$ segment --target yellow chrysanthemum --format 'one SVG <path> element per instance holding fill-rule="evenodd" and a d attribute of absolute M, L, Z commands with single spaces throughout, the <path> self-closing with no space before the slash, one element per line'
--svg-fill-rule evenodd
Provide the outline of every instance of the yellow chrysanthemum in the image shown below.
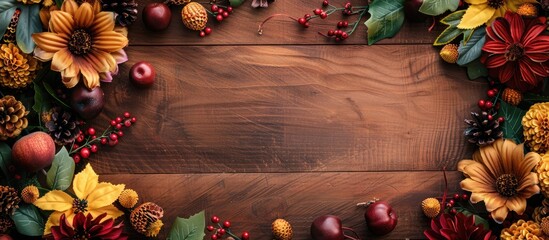
<path fill-rule="evenodd" d="M 80 212 L 85 214 L 90 213 L 94 218 L 106 212 L 108 218 L 117 218 L 124 213 L 111 204 L 116 201 L 125 186 L 123 184 L 115 185 L 105 182 L 98 183 L 98 177 L 89 163 L 83 171 L 75 175 L 73 182 L 73 190 L 77 198 L 73 198 L 71 195 L 59 190 L 54 190 L 49 192 L 34 202 L 34 205 L 43 210 L 55 211 L 49 217 L 44 230 L 45 235 L 50 233 L 50 227 L 59 225 L 60 217 L 64 213 L 68 222 L 72 222 L 75 215 Z"/>
<path fill-rule="evenodd" d="M 508 228 L 503 229 L 500 236 L 501 240 L 517 240 L 521 239 L 536 240 L 544 240 L 544 235 L 541 229 L 540 225 L 532 221 L 526 221 L 521 219 L 514 223 Z"/>
<path fill-rule="evenodd" d="M 531 106 L 522 119 L 523 131 L 524 139 L 525 143 L 529 146 L 531 150 L 541 154 L 549 150 L 549 102 L 545 103 L 538 103 Z"/>
<path fill-rule="evenodd" d="M 516 12 L 519 6 L 525 3 L 535 3 L 537 0 L 465 0 L 469 5 L 469 6 L 462 18 L 460 23 L 457 27 L 461 29 L 472 29 L 482 25 L 483 24 L 490 24 L 498 17 L 502 17 L 508 11 Z"/>
<path fill-rule="evenodd" d="M 61 72 L 62 80 L 66 87 L 72 88 L 82 79 L 86 87 L 91 89 L 100 85 L 100 78 L 113 72 L 118 72 L 117 56 L 128 43 L 128 39 L 121 34 L 114 31 L 115 25 L 113 12 L 101 12 L 99 3 L 95 2 L 93 6 L 85 1 L 80 6 L 73 0 L 65 0 L 60 10 L 52 11 L 49 23 L 49 32 L 36 33 L 32 36 L 37 46 L 34 53 L 37 58 L 43 61 L 52 61 L 50 69 Z"/>
<path fill-rule="evenodd" d="M 13 88 L 23 88 L 29 85 L 33 80 L 36 74 L 36 71 L 38 67 L 38 62 L 31 55 L 21 52 L 19 48 L 13 43 L 0 45 L 0 85 L 4 87 Z"/>
<path fill-rule="evenodd" d="M 507 216 L 509 211 L 514 211 L 519 214 L 523 214 L 527 204 L 526 199 L 540 192 L 537 174 L 532 171 L 541 159 L 540 155 L 534 152 L 530 152 L 524 155 L 524 147 L 522 143 L 518 145 L 510 140 L 497 139 L 492 145 L 482 147 L 474 153 L 472 160 L 461 160 L 458 164 L 458 170 L 464 173 L 466 177 L 460 184 L 462 189 L 472 192 L 470 200 L 473 204 L 481 201 L 485 202 L 486 210 L 490 212 L 492 217 L 496 222 L 501 223 Z"/>

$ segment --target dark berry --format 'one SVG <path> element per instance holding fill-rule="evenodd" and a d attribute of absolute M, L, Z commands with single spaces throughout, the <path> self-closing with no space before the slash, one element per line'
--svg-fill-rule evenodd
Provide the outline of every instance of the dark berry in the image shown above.
<path fill-rule="evenodd" d="M 220 217 L 214 216 L 211 217 L 211 222 L 214 223 L 219 223 L 220 219 L 218 218 Z"/>
<path fill-rule="evenodd" d="M 328 6 L 329 5 L 329 1 L 328 0 L 324 0 L 322 4 L 324 6 Z"/>
<path fill-rule="evenodd" d="M 485 100 L 482 100 L 482 99 L 478 101 L 478 104 L 479 108 L 484 109 L 485 108 L 485 104 L 486 104 Z"/>
<path fill-rule="evenodd" d="M 320 15 L 323 11 L 322 10 L 317 8 L 318 9 L 314 9 L 313 12 L 315 15 Z"/>
<path fill-rule="evenodd" d="M 243 240 L 249 240 L 249 233 L 247 232 L 243 232 L 241 237 L 242 239 Z"/>
<path fill-rule="evenodd" d="M 112 133 L 112 135 L 111 133 L 109 137 L 110 139 L 110 140 L 114 141 L 118 139 L 118 135 L 114 133 Z"/>
<path fill-rule="evenodd" d="M 462 194 L 461 198 L 463 199 L 461 200 L 468 200 L 469 198 L 468 194 Z"/>
<path fill-rule="evenodd" d="M 207 230 L 211 232 L 212 231 L 216 228 L 213 227 L 215 226 L 209 225 L 207 226 Z"/>
<path fill-rule="evenodd" d="M 234 9 L 230 6 L 229 5 L 226 9 L 227 12 L 231 13 L 233 10 Z"/>
<path fill-rule="evenodd" d="M 327 34 L 329 36 L 334 36 L 335 32 L 334 30 L 329 30 Z"/>
<path fill-rule="evenodd" d="M 229 221 L 225 221 L 223 224 L 223 227 L 226 228 L 230 228 L 231 224 Z"/>
<path fill-rule="evenodd" d="M 113 121 L 110 121 L 110 125 L 112 126 L 116 126 L 116 124 L 117 124 L 115 120 L 111 120 Z"/>
<path fill-rule="evenodd" d="M 304 18 L 308 19 L 312 16 L 310 14 L 306 14 L 305 13 Z"/>
<path fill-rule="evenodd" d="M 116 123 L 121 123 L 122 122 L 122 118 L 120 117 L 118 117 L 115 119 Z"/>
<path fill-rule="evenodd" d="M 96 134 L 96 130 L 93 128 L 91 127 L 87 129 L 87 134 L 91 136 L 95 135 Z"/>
<path fill-rule="evenodd" d="M 211 236 L 211 239 L 213 240 L 217 240 L 218 238 L 218 236 L 214 234 L 214 235 Z"/>
<path fill-rule="evenodd" d="M 134 117 L 132 117 L 131 120 L 132 123 L 134 123 L 138 120 Z"/>
<path fill-rule="evenodd" d="M 495 97 L 496 93 L 496 92 L 492 90 L 488 90 L 487 92 L 487 96 L 491 98 Z"/>
<path fill-rule="evenodd" d="M 226 232 L 226 230 L 222 228 L 218 230 L 217 233 L 217 234 L 221 236 L 225 234 Z"/>
<path fill-rule="evenodd" d="M 100 143 L 104 145 L 107 144 L 107 140 L 108 142 L 107 138 L 102 138 L 100 141 Z"/>
<path fill-rule="evenodd" d="M 453 199 L 457 201 L 458 200 L 459 200 L 461 196 L 457 193 L 456 193 L 453 195 Z"/>
<path fill-rule="evenodd" d="M 117 134 L 119 137 L 123 137 L 124 135 L 123 131 L 118 131 Z"/>
<path fill-rule="evenodd" d="M 90 149 L 89 149 L 85 147 L 81 149 L 80 152 L 80 156 L 85 159 L 89 158 L 89 157 L 91 153 L 90 154 Z"/>
<path fill-rule="evenodd" d="M 322 12 L 320 15 L 320 18 L 323 19 L 327 18 L 327 16 L 328 16 L 326 12 Z"/>
<path fill-rule="evenodd" d="M 206 27 L 204 30 L 205 34 L 208 35 L 212 33 L 212 29 L 210 27 Z"/>
<path fill-rule="evenodd" d="M 98 150 L 98 146 L 94 144 L 90 146 L 90 150 L 92 153 L 96 153 Z"/>
<path fill-rule="evenodd" d="M 126 127 L 130 127 L 132 124 L 130 120 L 126 120 L 124 123 L 125 128 Z"/>
<path fill-rule="evenodd" d="M 310 25 L 309 21 L 308 23 L 307 21 L 303 26 L 304 28 L 308 28 Z"/>
<path fill-rule="evenodd" d="M 116 129 L 121 129 L 123 125 L 121 123 L 117 123 L 119 124 L 116 124 Z"/>
<path fill-rule="evenodd" d="M 123 116 L 126 118 L 128 118 L 132 115 L 128 112 L 124 112 Z"/>
<path fill-rule="evenodd" d="M 298 21 L 299 24 L 303 25 L 308 21 L 304 18 L 299 18 Z"/>
<path fill-rule="evenodd" d="M 205 37 L 206 35 L 207 34 L 203 31 L 200 31 L 199 34 L 200 37 Z"/>
<path fill-rule="evenodd" d="M 457 214 L 457 210 L 454 208 L 453 207 L 450 211 L 450 213 L 454 215 Z"/>
<path fill-rule="evenodd" d="M 216 16 L 216 20 L 219 22 L 223 21 L 223 16 L 220 14 Z"/>
<path fill-rule="evenodd" d="M 224 18 L 228 18 L 229 17 L 229 13 L 227 12 L 223 12 L 222 15 Z"/>
<path fill-rule="evenodd" d="M 217 10 L 218 14 L 223 14 L 221 13 L 226 12 L 221 8 L 220 8 Z"/>
<path fill-rule="evenodd" d="M 80 155 L 76 155 L 74 157 L 73 155 L 73 160 L 77 165 L 79 163 L 81 159 Z"/>
<path fill-rule="evenodd" d="M 217 5 L 213 4 L 211 7 L 211 11 L 213 12 L 217 12 L 219 8 Z"/>
<path fill-rule="evenodd" d="M 341 37 L 343 40 L 348 38 L 348 33 L 346 32 L 342 32 Z"/>
<path fill-rule="evenodd" d="M 493 107 L 493 103 L 490 101 L 486 101 L 485 104 L 485 108 L 487 109 L 491 109 Z"/>
<path fill-rule="evenodd" d="M 499 123 L 503 123 L 505 120 L 505 118 L 503 117 L 499 117 L 498 120 Z"/>
<path fill-rule="evenodd" d="M 110 147 L 117 145 L 118 143 L 118 138 L 117 140 L 113 140 L 109 141 L 109 146 L 112 146 Z"/>

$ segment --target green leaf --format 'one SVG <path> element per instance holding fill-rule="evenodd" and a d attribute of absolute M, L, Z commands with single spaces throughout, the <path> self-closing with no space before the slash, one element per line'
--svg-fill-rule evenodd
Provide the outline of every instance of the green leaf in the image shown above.
<path fill-rule="evenodd" d="M 0 168 L 2 171 L 3 175 L 7 181 L 6 184 L 9 183 L 9 178 L 10 174 L 9 169 L 8 169 L 11 164 L 11 148 L 4 142 L 0 142 Z"/>
<path fill-rule="evenodd" d="M 499 111 L 498 116 L 504 117 L 505 121 L 502 124 L 502 128 L 504 136 L 502 137 L 506 138 L 511 139 L 517 143 L 523 142 L 523 136 L 522 119 L 526 112 L 526 111 L 500 100 L 500 107 Z"/>
<path fill-rule="evenodd" d="M 203 240 L 205 235 L 204 231 L 205 227 L 205 216 L 204 211 L 200 211 L 202 212 L 196 214 L 192 216 L 187 219 L 178 217 L 174 222 L 171 229 L 169 234 L 167 240 Z"/>
<path fill-rule="evenodd" d="M 74 160 L 70 157 L 68 152 L 65 147 L 62 147 L 60 151 L 56 154 L 51 166 L 47 173 L 47 178 L 46 180 L 48 185 L 51 189 L 55 189 L 64 191 L 70 186 L 73 178 L 75 166 Z"/>
<path fill-rule="evenodd" d="M 22 234 L 28 236 L 42 236 L 44 232 L 44 227 L 45 225 L 44 220 L 41 216 L 39 210 L 33 205 L 28 204 L 24 204 L 19 207 L 11 217 L 15 224 L 17 231 Z"/>
<path fill-rule="evenodd" d="M 231 6 L 233 7 L 237 7 L 241 5 L 245 0 L 229 0 Z"/>
<path fill-rule="evenodd" d="M 44 88 L 49 95 L 53 98 L 59 103 L 67 108 L 71 108 L 68 104 L 59 99 L 53 89 L 48 83 L 44 82 L 43 81 Z"/>
<path fill-rule="evenodd" d="M 427 15 L 436 16 L 440 15 L 447 11 L 451 11 L 452 12 L 454 11 L 458 8 L 460 0 L 423 0 L 423 2 L 419 10 L 419 12 L 423 13 Z"/>
<path fill-rule="evenodd" d="M 17 0 L 1 0 L 0 3 L 0 12 L 4 12 L 4 11 L 13 7 L 14 7 L 17 2 L 15 1 Z M 8 24 L 10 22 L 11 18 L 11 16 L 10 15 L 10 20 L 8 20 Z M 0 19 L 0 20 L 4 20 L 2 19 Z M 0 22 L 4 22 L 2 21 L 0 21 Z"/>
<path fill-rule="evenodd" d="M 524 93 L 523 96 L 522 102 L 525 102 L 530 104 L 528 105 L 532 105 L 536 103 L 545 102 L 549 102 L 549 96 L 545 96 L 531 93 Z"/>
<path fill-rule="evenodd" d="M 30 5 L 20 5 L 21 12 L 17 26 L 16 31 L 16 41 L 20 49 L 25 53 L 30 53 L 34 50 L 35 44 L 32 38 L 32 34 L 37 33 L 42 31 L 42 26 L 41 21 L 39 17 L 40 5 L 38 4 L 34 4 Z"/>
<path fill-rule="evenodd" d="M 365 23 L 368 29 L 368 45 L 372 45 L 382 39 L 392 37 L 399 31 L 404 22 L 404 8 L 403 6 L 404 0 L 377 0 L 372 2 L 369 6 L 369 12 L 371 16 Z"/>
<path fill-rule="evenodd" d="M 64 0 L 55 0 L 56 4 L 59 9 L 61 9 L 62 4 Z"/>
<path fill-rule="evenodd" d="M 40 85 L 33 82 L 34 90 L 34 104 L 32 107 L 32 108 L 40 117 L 40 114 L 43 110 L 44 96 L 45 98 L 44 90 Z"/>
<path fill-rule="evenodd" d="M 2 39 L 6 31 L 8 26 L 11 21 L 11 19 L 15 12 L 16 8 L 14 7 L 11 8 L 4 11 L 0 12 L 0 40 Z M 4 3 L 0 3 L 0 7 L 1 9 L 1 5 Z"/>
<path fill-rule="evenodd" d="M 459 54 L 457 62 L 458 65 L 463 66 L 471 62 L 480 57 L 482 52 L 482 48 L 485 42 L 486 36 L 486 32 L 485 28 L 481 27 L 476 29 L 470 38 L 469 41 L 465 42 L 462 40 L 458 49 Z"/>
<path fill-rule="evenodd" d="M 480 61 L 480 59 L 477 59 L 471 62 L 466 65 L 467 69 L 467 74 L 470 80 L 473 80 L 482 77 L 487 77 L 488 75 L 488 71 L 484 64 L 483 65 Z"/>
<path fill-rule="evenodd" d="M 440 20 L 440 22 L 448 26 L 437 38 L 434 42 L 433 46 L 439 46 L 448 44 L 465 31 L 456 27 L 460 23 L 461 19 L 465 12 L 465 10 L 460 10 L 462 11 L 457 11 L 448 15 L 444 18 Z"/>

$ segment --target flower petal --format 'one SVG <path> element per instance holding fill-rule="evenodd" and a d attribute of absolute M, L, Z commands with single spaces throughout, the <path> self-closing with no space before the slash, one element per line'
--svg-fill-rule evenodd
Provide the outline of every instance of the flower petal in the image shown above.
<path fill-rule="evenodd" d="M 80 6 L 75 13 L 74 17 L 76 26 L 82 28 L 89 28 L 92 24 L 94 21 L 94 17 L 95 17 L 92 5 L 86 2 L 85 2 L 80 5 Z"/>
<path fill-rule="evenodd" d="M 492 40 L 491 41 L 487 41 L 482 48 L 482 50 L 488 52 L 498 54 L 504 54 L 506 51 L 507 45 L 501 42 Z"/>
<path fill-rule="evenodd" d="M 99 73 L 89 64 L 83 61 L 81 61 L 79 65 L 80 71 L 82 74 L 82 80 L 85 85 L 88 89 L 92 89 L 99 86 L 100 84 L 99 77 Z"/>
<path fill-rule="evenodd" d="M 64 77 L 63 76 L 62 81 L 66 88 L 72 88 L 76 86 L 80 80 L 80 75 L 78 75 L 74 77 Z"/>
<path fill-rule="evenodd" d="M 99 177 L 94 171 L 90 164 L 87 164 L 84 170 L 83 170 L 79 173 L 75 175 L 73 183 L 73 190 L 78 198 L 81 199 L 87 199 L 88 195 L 95 189 L 98 184 L 98 177 Z"/>
<path fill-rule="evenodd" d="M 517 72 L 518 72 L 516 68 L 516 64 L 512 62 L 507 62 L 506 64 L 501 67 L 500 67 L 498 76 L 499 80 L 503 83 L 505 83 L 511 80 L 512 80 L 516 73 Z M 519 80 L 521 79 L 516 79 Z"/>
<path fill-rule="evenodd" d="M 46 62 L 44 61 L 49 61 L 52 59 L 55 52 L 49 52 L 45 51 L 39 47 L 37 45 L 34 50 L 34 56 L 41 61 Z"/>
<path fill-rule="evenodd" d="M 51 227 L 54 226 L 58 226 L 59 224 L 60 216 L 64 213 L 62 212 L 52 212 L 48 218 L 44 228 L 44 235 L 47 235 L 51 233 Z"/>
<path fill-rule="evenodd" d="M 483 164 L 476 162 L 478 163 L 475 163 L 465 167 L 463 172 L 467 174 L 471 179 L 477 182 L 488 185 L 493 184 L 494 180 L 493 176 L 489 173 L 488 173 L 486 168 Z"/>
<path fill-rule="evenodd" d="M 540 193 L 540 189 L 539 185 L 535 184 L 537 185 L 531 185 L 523 189 L 519 192 L 519 196 L 527 199 L 531 197 L 536 194 Z"/>
<path fill-rule="evenodd" d="M 513 43 L 520 43 L 523 35 L 524 34 L 525 26 L 524 22 L 521 16 L 516 13 L 511 12 L 507 12 L 505 16 L 505 18 L 510 24 L 510 28 L 507 30 L 511 32 L 511 36 L 513 40 Z"/>
<path fill-rule="evenodd" d="M 529 45 L 525 45 L 524 49 L 525 53 L 529 54 L 530 53 L 548 53 L 549 51 L 549 36 L 543 35 L 542 35 L 530 41 Z"/>
<path fill-rule="evenodd" d="M 87 199 L 88 201 L 88 207 L 91 209 L 95 209 L 103 207 L 110 205 L 117 200 L 121 192 L 124 190 L 125 186 L 124 184 L 114 185 L 110 183 L 103 182 L 98 184 L 96 188 L 90 193 Z"/>
<path fill-rule="evenodd" d="M 109 70 L 109 64 L 103 54 L 99 51 L 93 51 L 88 54 L 84 55 L 83 58 L 86 64 L 88 64 L 92 66 L 96 72 L 105 72 Z M 112 57 L 110 58 L 114 60 Z"/>
<path fill-rule="evenodd" d="M 507 207 L 503 206 L 493 211 L 491 211 L 491 215 L 494 221 L 495 221 L 500 224 L 504 221 L 508 214 L 508 210 Z"/>
<path fill-rule="evenodd" d="M 539 183 L 537 174 L 532 172 L 523 177 L 522 177 L 520 181 L 521 181 L 519 186 L 515 189 L 519 192 L 520 192 L 524 189 L 530 186 L 535 185 Z"/>
<path fill-rule="evenodd" d="M 517 177 L 521 177 L 522 178 L 527 176 L 541 160 L 541 156 L 538 153 L 534 152 L 529 152 L 529 153 L 525 155 L 523 160 L 518 162 L 515 167 L 515 173 Z"/>
<path fill-rule="evenodd" d="M 66 48 L 55 53 L 52 60 L 51 69 L 59 72 L 64 70 L 74 63 L 73 58 L 73 57 L 69 50 Z"/>
<path fill-rule="evenodd" d="M 482 157 L 483 164 L 489 169 L 488 174 L 489 174 L 494 178 L 497 176 L 499 176 L 504 173 L 503 168 L 501 162 L 501 158 L 499 153 L 496 148 L 495 148 L 491 145 L 489 145 L 484 147 L 480 148 L 480 153 Z M 503 141 L 501 140 L 496 140 L 499 141 Z"/>
<path fill-rule="evenodd" d="M 57 33 L 61 33 L 69 35 L 73 32 L 74 20 L 72 15 L 66 12 L 60 11 L 52 11 L 51 14 L 51 18 L 49 23 L 50 27 L 50 31 Z"/>
<path fill-rule="evenodd" d="M 486 210 L 490 212 L 493 211 L 498 208 L 505 205 L 506 201 L 506 198 L 502 196 L 498 193 L 486 193 L 484 200 L 486 208 Z"/>
<path fill-rule="evenodd" d="M 467 179 L 462 180 L 460 184 L 462 189 L 468 191 L 478 193 L 492 193 L 496 192 L 495 187 L 494 189 L 494 184 L 486 184 L 482 182 L 475 181 L 469 178 L 465 178 Z"/>
<path fill-rule="evenodd" d="M 33 204 L 37 207 L 43 210 L 51 210 L 63 212 L 68 210 L 72 208 L 74 199 L 71 196 L 64 192 L 59 190 L 52 190 L 44 195 L 44 196 L 36 200 Z"/>
<path fill-rule="evenodd" d="M 521 59 L 521 63 L 519 64 L 522 64 L 528 67 L 529 70 L 538 76 L 540 76 L 544 77 L 549 76 L 549 73 L 542 63 L 535 62 L 531 60 L 532 59 L 526 57 Z"/>
<path fill-rule="evenodd" d="M 500 67 L 507 63 L 507 61 L 503 54 L 490 54 L 485 60 L 484 64 L 485 64 L 487 68 L 495 68 Z"/>
<path fill-rule="evenodd" d="M 522 59 L 521 60 L 518 65 L 519 65 L 519 68 L 522 79 L 521 79 L 529 84 L 534 86 L 537 85 L 537 79 L 535 74 L 530 69 L 527 65 L 527 63 L 523 62 Z"/>
<path fill-rule="evenodd" d="M 107 205 L 107 206 L 95 209 L 90 209 L 89 212 L 92 216 L 96 217 L 104 213 L 108 214 L 107 215 L 107 218 L 111 218 L 115 219 L 123 215 L 124 213 L 114 206 L 112 205 Z"/>
<path fill-rule="evenodd" d="M 522 42 L 524 46 L 526 46 L 530 44 L 532 40 L 536 39 L 539 35 L 541 33 L 545 30 L 545 26 L 541 24 L 535 24 L 529 28 L 522 38 Z"/>
<path fill-rule="evenodd" d="M 499 20 L 494 21 L 492 25 L 489 27 L 487 27 L 487 35 L 494 40 L 498 40 L 507 44 L 511 44 L 513 40 L 509 31 L 510 26 L 508 22 L 507 21 L 503 19 L 499 19 Z"/>
<path fill-rule="evenodd" d="M 99 33 L 98 34 L 93 36 L 93 47 L 106 52 L 109 53 L 117 51 L 128 45 L 128 39 L 121 34 L 113 31 L 106 31 L 108 32 L 103 32 Z"/>
<path fill-rule="evenodd" d="M 495 13 L 495 9 L 488 6 L 486 2 L 484 4 L 470 5 L 466 12 L 463 16 L 460 23 L 457 27 L 460 29 L 472 29 L 477 27 L 487 22 Z"/>
<path fill-rule="evenodd" d="M 515 196 L 508 199 L 506 203 L 506 206 L 509 210 L 514 211 L 520 215 L 523 214 L 526 208 L 527 203 L 525 198 L 523 198 Z"/>
<path fill-rule="evenodd" d="M 36 33 L 32 35 L 32 37 L 37 46 L 41 48 L 43 50 L 49 52 L 56 52 L 64 48 L 67 48 L 68 41 L 59 35 L 55 33 L 49 32 L 42 32 L 40 33 Z"/>
<path fill-rule="evenodd" d="M 115 26 L 114 19 L 114 13 L 112 12 L 101 12 L 96 15 L 93 23 L 91 27 L 91 31 L 95 33 L 99 33 L 109 31 L 113 31 Z"/>
<path fill-rule="evenodd" d="M 111 52 L 111 55 L 114 57 L 117 64 L 120 64 L 125 62 L 128 61 L 128 57 L 124 49 L 120 49 L 120 50 L 113 52 Z"/>
<path fill-rule="evenodd" d="M 78 4 L 73 0 L 65 0 L 62 5 L 61 8 L 61 10 L 70 14 L 74 16 L 78 8 Z"/>

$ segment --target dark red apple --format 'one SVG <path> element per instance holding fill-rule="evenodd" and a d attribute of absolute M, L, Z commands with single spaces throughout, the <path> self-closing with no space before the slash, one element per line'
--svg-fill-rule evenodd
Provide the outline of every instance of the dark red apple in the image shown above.
<path fill-rule="evenodd" d="M 147 28 L 156 31 L 160 31 L 166 29 L 170 25 L 171 19 L 172 14 L 170 8 L 166 4 L 162 3 L 148 3 L 143 10 L 143 22 Z"/>
<path fill-rule="evenodd" d="M 50 165 L 55 157 L 55 144 L 53 140 L 50 135 L 44 132 L 39 131 L 27 135 L 23 137 L 16 141 L 12 148 L 12 157 L 15 164 L 22 167 L 29 172 L 35 172 L 40 170 Z"/>
<path fill-rule="evenodd" d="M 423 0 L 405 0 L 404 5 L 405 15 L 407 20 L 415 22 L 422 22 L 426 20 L 429 16 L 418 11 L 423 3 Z"/>
<path fill-rule="evenodd" d="M 314 220 L 311 226 L 311 235 L 313 240 L 344 240 L 344 236 L 342 228 L 341 220 L 339 217 L 331 215 L 325 215 L 319 217 Z"/>
<path fill-rule="evenodd" d="M 149 87 L 155 82 L 156 72 L 153 66 L 149 63 L 144 61 L 141 61 L 136 63 L 131 67 L 130 72 L 130 81 L 140 87 Z"/>
<path fill-rule="evenodd" d="M 0 234 L 0 240 L 12 240 L 14 239 L 10 236 L 5 234 Z"/>
<path fill-rule="evenodd" d="M 77 112 L 81 117 L 87 120 L 94 118 L 100 114 L 105 104 L 104 93 L 100 86 L 90 90 L 81 84 L 80 84 L 73 88 L 70 98 L 70 104 L 73 110 Z"/>
<path fill-rule="evenodd" d="M 398 218 L 396 213 L 394 212 L 392 207 L 388 203 L 381 201 L 376 201 L 368 206 L 364 215 L 369 231 L 377 235 L 384 235 L 390 232 L 396 227 Z"/>

